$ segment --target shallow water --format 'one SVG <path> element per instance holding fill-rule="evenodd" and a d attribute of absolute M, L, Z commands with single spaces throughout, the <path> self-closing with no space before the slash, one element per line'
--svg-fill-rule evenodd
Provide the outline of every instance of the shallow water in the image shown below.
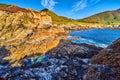
<path fill-rule="evenodd" d="M 111 30 L 106 28 L 104 29 L 94 29 L 86 30 L 72 31 L 70 33 L 68 39 L 69 40 L 74 43 L 80 44 L 81 43 L 86 43 L 98 46 L 99 47 L 106 47 L 112 43 L 114 41 L 119 38 L 120 38 L 120 30 Z M 78 39 L 74 39 L 71 37 L 76 36 L 78 37 Z"/>

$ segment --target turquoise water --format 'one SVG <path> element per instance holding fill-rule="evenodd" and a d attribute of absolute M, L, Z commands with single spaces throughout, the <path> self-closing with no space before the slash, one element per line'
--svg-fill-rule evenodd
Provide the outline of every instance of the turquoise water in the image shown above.
<path fill-rule="evenodd" d="M 42 56 L 38 56 L 30 57 L 25 61 L 23 59 L 23 62 L 21 62 L 24 66 L 28 66 L 35 63 L 40 62 L 44 62 L 48 61 L 49 56 L 50 55 L 46 54 Z"/>
<path fill-rule="evenodd" d="M 72 31 L 70 33 L 68 39 L 69 40 L 74 43 L 80 44 L 81 43 L 86 43 L 95 45 L 99 47 L 106 47 L 112 43 L 114 41 L 119 38 L 120 38 L 120 30 L 116 30 L 104 29 L 89 29 L 91 30 L 86 30 Z M 76 36 L 78 37 L 78 39 L 74 39 L 71 37 Z"/>

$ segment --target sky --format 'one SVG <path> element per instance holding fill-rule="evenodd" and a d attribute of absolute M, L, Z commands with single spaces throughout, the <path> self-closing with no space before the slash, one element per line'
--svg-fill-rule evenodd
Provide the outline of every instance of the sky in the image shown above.
<path fill-rule="evenodd" d="M 120 0 L 0 0 L 0 3 L 13 4 L 14 4 L 20 7 L 25 8 L 31 8 L 35 10 L 41 10 L 45 8 L 47 8 L 57 14 L 61 16 L 64 16 L 70 18 L 77 19 L 81 19 L 95 14 L 106 11 L 111 10 L 115 10 L 120 8 Z"/>

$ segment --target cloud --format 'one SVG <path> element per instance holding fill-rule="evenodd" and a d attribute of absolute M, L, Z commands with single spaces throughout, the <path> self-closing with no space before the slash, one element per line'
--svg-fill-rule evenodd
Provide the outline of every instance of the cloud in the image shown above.
<path fill-rule="evenodd" d="M 100 0 L 90 0 L 91 3 L 93 3 L 93 5 L 98 3 Z"/>
<path fill-rule="evenodd" d="M 81 0 L 77 2 L 71 7 L 73 7 L 72 11 L 78 11 L 83 9 L 89 6 L 97 4 L 100 0 Z"/>
<path fill-rule="evenodd" d="M 74 6 L 73 4 L 73 8 L 72 11 L 78 11 L 85 8 L 86 6 L 86 1 L 88 0 L 81 0 L 77 2 L 76 2 Z"/>
<path fill-rule="evenodd" d="M 41 4 L 44 8 L 48 8 L 48 9 L 52 10 L 57 3 L 58 2 L 56 2 L 53 0 L 41 0 Z"/>

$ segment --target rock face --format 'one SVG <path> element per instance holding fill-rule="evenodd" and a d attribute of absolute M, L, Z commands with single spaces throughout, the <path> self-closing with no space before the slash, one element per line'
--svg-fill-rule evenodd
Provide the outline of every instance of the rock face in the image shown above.
<path fill-rule="evenodd" d="M 112 44 L 105 49 L 104 48 L 101 52 L 100 50 L 100 53 L 92 58 L 90 62 L 91 64 L 95 64 L 104 65 L 104 67 L 109 68 L 111 71 L 111 73 L 108 73 L 113 75 L 106 75 L 109 77 L 104 77 L 101 79 L 106 80 L 119 80 L 120 78 L 120 39 L 119 39 L 114 42 L 112 43 L 114 44 Z M 98 73 L 98 71 L 96 70 L 94 71 Z M 89 68 L 88 71 L 89 73 Z M 87 77 L 89 77 L 88 75 Z M 95 77 L 94 75 L 93 77 Z"/>
<path fill-rule="evenodd" d="M 4 5 L 0 6 L 0 23 L 1 21 L 0 26 L 1 30 L 5 28 L 6 27 L 10 29 L 8 30 L 15 30 L 21 27 L 25 27 L 29 28 L 27 27 L 31 28 L 38 27 L 42 28 L 44 24 L 52 25 L 50 24 L 52 24 L 52 20 L 51 17 L 46 14 L 46 13 L 38 11 L 33 11 L 32 9 L 28 9 L 20 8 L 14 5 Z"/>
<path fill-rule="evenodd" d="M 109 67 L 119 66 L 120 63 L 120 60 L 119 60 L 120 59 L 120 39 L 118 39 L 117 41 L 113 42 L 113 44 L 107 47 L 106 49 L 102 50 L 100 53 L 91 59 L 91 63 L 103 64 Z M 111 64 L 111 63 L 113 63 Z M 116 62 L 116 63 L 115 62 Z M 114 63 L 115 63 L 115 64 Z"/>
<path fill-rule="evenodd" d="M 14 5 L 8 5 L 2 4 L 4 5 L 0 5 L 0 47 L 6 46 L 5 47 L 6 49 L 10 51 L 10 55 L 4 58 L 6 60 L 10 60 L 10 63 L 12 63 L 12 66 L 18 65 L 19 61 L 27 57 L 28 56 L 36 55 L 40 55 L 44 54 L 49 50 L 57 46 L 59 42 L 59 40 L 65 38 L 66 34 L 67 35 L 66 31 L 62 28 L 53 27 L 52 25 L 52 21 L 50 16 L 49 16 L 44 12 L 35 11 L 30 9 L 28 9 L 20 8 Z M 4 55 L 4 52 L 3 53 Z"/>
<path fill-rule="evenodd" d="M 84 70 L 83 80 L 118 80 L 120 79 L 115 77 L 115 72 L 110 68 L 103 65 L 89 65 L 85 71 Z"/>

